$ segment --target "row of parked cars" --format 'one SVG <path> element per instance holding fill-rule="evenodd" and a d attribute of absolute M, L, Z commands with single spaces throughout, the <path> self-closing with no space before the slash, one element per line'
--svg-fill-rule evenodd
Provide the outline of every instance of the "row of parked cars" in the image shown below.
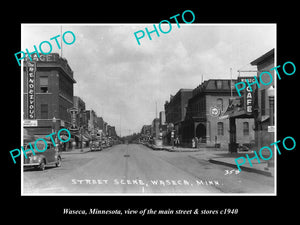
<path fill-rule="evenodd" d="M 108 139 L 107 140 L 103 140 L 99 139 L 100 140 L 94 140 L 90 141 L 89 146 L 90 146 L 90 150 L 93 151 L 100 151 L 104 149 L 104 148 L 111 147 L 113 145 L 113 141 Z"/>
<path fill-rule="evenodd" d="M 26 153 L 26 157 L 24 153 L 23 164 L 24 168 L 35 168 L 42 171 L 46 169 L 44 168 L 49 165 L 52 165 L 60 168 L 62 159 L 59 150 L 59 148 L 58 143 L 55 147 L 52 142 L 48 141 L 47 142 L 47 148 L 46 150 L 42 152 L 37 151 L 31 152 L 33 151 L 27 151 Z M 98 139 L 91 140 L 89 144 L 91 152 L 92 151 L 100 151 L 105 148 L 110 147 L 114 144 L 116 144 L 116 141 L 109 138 L 109 139 L 104 140 Z M 28 142 L 25 147 L 25 150 L 27 150 L 36 143 L 32 142 Z M 43 145 L 38 149 L 44 149 Z"/>

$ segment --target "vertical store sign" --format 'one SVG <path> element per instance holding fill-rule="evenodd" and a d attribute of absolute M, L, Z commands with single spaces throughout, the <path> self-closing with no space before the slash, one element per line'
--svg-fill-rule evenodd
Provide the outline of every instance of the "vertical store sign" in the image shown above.
<path fill-rule="evenodd" d="M 35 80 L 36 66 L 36 62 L 27 62 L 27 75 L 28 83 L 27 81 L 28 87 L 28 118 L 30 119 L 34 119 L 36 118 L 35 111 L 35 86 L 36 78 Z"/>
<path fill-rule="evenodd" d="M 74 107 L 72 108 L 71 108 L 67 110 L 71 115 L 71 127 L 68 129 L 71 131 L 78 131 L 79 129 L 76 123 L 76 118 L 78 113 L 78 109 Z"/>
<path fill-rule="evenodd" d="M 253 103 L 254 93 L 256 89 L 256 85 L 252 85 L 251 87 L 252 89 L 252 93 L 248 85 L 246 89 L 243 90 L 244 106 L 245 109 L 248 114 L 252 114 L 253 112 Z M 255 81 L 254 77 L 239 77 L 238 80 L 238 82 L 245 82 L 246 84 L 246 78 L 250 84 L 251 83 L 255 82 Z"/>

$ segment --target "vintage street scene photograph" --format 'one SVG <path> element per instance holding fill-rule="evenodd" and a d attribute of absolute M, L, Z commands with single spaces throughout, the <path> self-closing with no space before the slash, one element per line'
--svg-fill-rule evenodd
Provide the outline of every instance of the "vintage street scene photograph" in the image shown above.
<path fill-rule="evenodd" d="M 276 137 L 276 77 L 276 41 L 276 24 L 213 24 L 187 23 L 178 18 L 178 22 L 143 24 L 21 24 L 21 51 L 15 56 L 21 72 L 22 84 L 22 152 L 20 162 L 22 195 L 121 195 L 208 195 L 212 196 L 233 195 L 276 195 L 277 172 L 275 143 Z"/>

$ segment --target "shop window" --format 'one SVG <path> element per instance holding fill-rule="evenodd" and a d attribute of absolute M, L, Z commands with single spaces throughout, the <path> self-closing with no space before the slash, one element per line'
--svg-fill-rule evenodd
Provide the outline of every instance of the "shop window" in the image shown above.
<path fill-rule="evenodd" d="M 224 134 L 224 126 L 223 122 L 218 122 L 217 125 L 218 130 L 218 134 L 219 136 L 223 136 Z"/>

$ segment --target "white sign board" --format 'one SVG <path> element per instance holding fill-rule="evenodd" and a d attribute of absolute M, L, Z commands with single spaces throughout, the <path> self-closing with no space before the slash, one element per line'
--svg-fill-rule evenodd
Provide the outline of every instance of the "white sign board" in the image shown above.
<path fill-rule="evenodd" d="M 275 132 L 275 126 L 268 126 L 268 132 Z"/>
<path fill-rule="evenodd" d="M 37 127 L 38 125 L 38 121 L 36 120 L 24 120 L 23 122 L 23 126 L 26 127 Z"/>

